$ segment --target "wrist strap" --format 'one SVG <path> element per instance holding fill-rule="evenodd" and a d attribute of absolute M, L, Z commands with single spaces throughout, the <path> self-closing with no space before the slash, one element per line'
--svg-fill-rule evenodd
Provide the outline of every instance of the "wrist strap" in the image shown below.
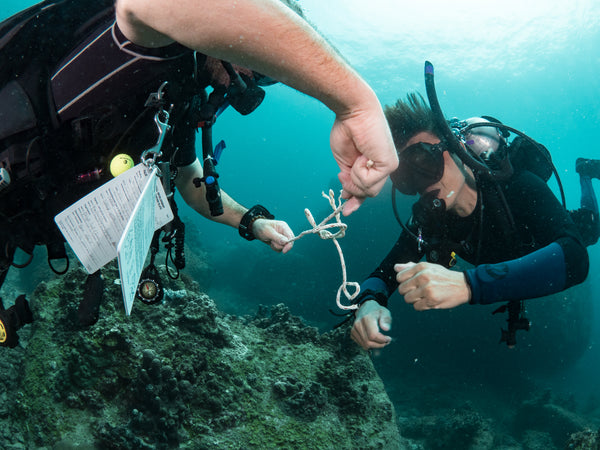
<path fill-rule="evenodd" d="M 240 236 L 249 241 L 251 241 L 256 238 L 253 232 L 253 224 L 256 220 L 261 219 L 267 219 L 271 220 L 275 218 L 266 208 L 261 205 L 255 205 L 246 212 L 243 216 L 238 227 Z"/>
<path fill-rule="evenodd" d="M 361 292 L 357 299 L 354 300 L 353 304 L 359 305 L 359 308 L 366 302 L 370 300 L 374 300 L 382 306 L 387 307 L 387 297 L 384 293 L 369 289 L 365 290 Z"/>

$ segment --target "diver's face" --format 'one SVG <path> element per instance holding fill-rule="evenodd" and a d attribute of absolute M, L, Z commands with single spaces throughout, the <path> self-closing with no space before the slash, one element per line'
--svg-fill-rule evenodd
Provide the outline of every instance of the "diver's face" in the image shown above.
<path fill-rule="evenodd" d="M 444 151 L 442 155 L 444 163 L 443 175 L 439 181 L 427 187 L 421 194 L 437 191 L 436 197 L 445 201 L 447 211 L 453 211 L 461 217 L 468 216 L 476 206 L 477 192 L 467 184 L 464 174 L 450 155 L 449 151 Z M 436 144 L 440 143 L 440 138 L 429 132 L 421 132 L 410 138 L 405 148 L 416 143 L 421 142 L 431 144 Z M 464 168 L 468 176 L 472 176 L 470 169 Z"/>

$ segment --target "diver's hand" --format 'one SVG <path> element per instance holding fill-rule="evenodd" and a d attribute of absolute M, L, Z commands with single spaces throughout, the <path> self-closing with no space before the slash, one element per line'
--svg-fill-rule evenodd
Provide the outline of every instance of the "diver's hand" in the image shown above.
<path fill-rule="evenodd" d="M 375 197 L 382 188 L 388 175 L 394 171 L 398 165 L 398 158 L 389 129 L 379 102 L 375 100 L 362 104 L 360 109 L 337 115 L 330 136 L 330 143 L 333 154 L 340 168 L 339 178 L 343 187 L 343 198 L 348 199 L 344 206 L 343 215 L 349 215 L 360 206 L 366 197 Z"/>
<path fill-rule="evenodd" d="M 470 300 L 470 289 L 467 284 L 463 273 L 447 269 L 441 265 L 424 262 L 418 263 L 395 264 L 394 268 L 397 272 L 396 279 L 399 284 L 398 291 L 404 298 L 406 302 L 413 305 L 414 309 L 419 311 L 431 309 L 450 309 L 466 303 Z"/>
<path fill-rule="evenodd" d="M 385 332 L 390 331 L 392 320 L 391 315 L 388 309 L 380 305 L 374 300 L 369 300 L 364 303 L 356 313 L 355 320 L 351 332 L 351 338 L 365 350 L 384 347 L 392 341 L 391 337 L 384 335 L 381 331 Z"/>
<path fill-rule="evenodd" d="M 254 221 L 252 230 L 255 237 L 270 246 L 274 251 L 286 253 L 292 248 L 294 242 L 289 242 L 294 236 L 294 234 L 286 222 L 278 220 L 260 219 Z"/>

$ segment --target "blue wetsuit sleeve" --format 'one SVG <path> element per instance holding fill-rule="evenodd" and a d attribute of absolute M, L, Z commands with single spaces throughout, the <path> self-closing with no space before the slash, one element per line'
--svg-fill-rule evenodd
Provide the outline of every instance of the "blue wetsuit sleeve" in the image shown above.
<path fill-rule="evenodd" d="M 370 277 L 361 283 L 359 296 L 355 303 L 361 304 L 369 300 L 376 300 L 381 306 L 387 306 L 387 301 L 390 295 L 388 291 L 386 283 L 381 278 L 375 277 Z"/>
<path fill-rule="evenodd" d="M 588 269 L 587 262 L 583 262 L 577 277 L 573 275 L 567 267 L 566 260 L 570 258 L 573 244 L 566 242 L 554 242 L 525 256 L 513 260 L 495 264 L 485 264 L 466 271 L 465 276 L 471 290 L 471 304 L 489 304 L 502 301 L 519 300 L 541 297 L 561 291 L 584 280 Z"/>
<path fill-rule="evenodd" d="M 530 236 L 531 244 L 536 249 L 527 255 L 518 255 L 502 258 L 502 251 L 510 252 L 510 241 L 506 242 L 507 248 L 488 255 L 492 259 L 491 264 L 482 264 L 465 272 L 465 277 L 471 288 L 471 304 L 490 304 L 496 302 L 536 298 L 559 292 L 584 281 L 587 276 L 589 268 L 588 254 L 577 228 L 566 211 L 543 180 L 527 171 L 522 171 L 515 175 L 504 193 L 509 204 L 518 228 L 524 236 Z"/>
<path fill-rule="evenodd" d="M 361 285 L 361 292 L 369 290 L 373 292 L 379 292 L 384 293 L 386 296 L 388 292 L 386 284 L 382 279 L 376 277 L 372 277 L 365 280 Z"/>

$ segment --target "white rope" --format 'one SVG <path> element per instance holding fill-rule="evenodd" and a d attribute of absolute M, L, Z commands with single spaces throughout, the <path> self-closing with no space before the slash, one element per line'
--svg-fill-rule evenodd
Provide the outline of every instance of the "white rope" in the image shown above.
<path fill-rule="evenodd" d="M 347 225 L 341 221 L 340 214 L 343 207 L 341 193 L 338 199 L 338 204 L 336 205 L 334 193 L 330 188 L 328 196 L 322 191 L 322 196 L 328 200 L 333 210 L 333 212 L 317 225 L 316 222 L 309 209 L 305 209 L 304 212 L 308 221 L 313 228 L 309 230 L 304 231 L 289 241 L 292 242 L 299 239 L 305 235 L 318 233 L 321 239 L 331 239 L 338 250 L 342 271 L 343 282 L 338 289 L 336 297 L 337 306 L 341 309 L 346 310 L 353 310 L 358 309 L 358 305 L 354 304 L 346 305 L 341 304 L 340 298 L 342 291 L 350 302 L 360 294 L 360 285 L 356 282 L 347 282 L 346 267 L 342 250 L 337 240 L 345 236 Z M 348 286 L 354 287 L 355 291 L 351 294 L 348 290 Z M 337 232 L 333 233 L 328 230 L 332 228 L 340 228 Z M 332 223 L 326 223 L 335 217 L 336 222 Z"/>

